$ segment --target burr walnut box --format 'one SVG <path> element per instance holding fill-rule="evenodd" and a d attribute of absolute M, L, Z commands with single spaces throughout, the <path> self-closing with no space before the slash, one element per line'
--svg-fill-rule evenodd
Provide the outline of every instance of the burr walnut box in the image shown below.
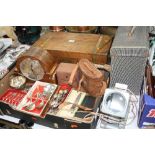
<path fill-rule="evenodd" d="M 54 60 L 56 60 L 60 62 L 74 62 L 74 63 L 78 62 L 81 58 L 85 58 L 88 59 L 93 62 L 99 64 L 104 64 L 107 62 L 107 58 L 111 45 L 112 39 L 111 37 L 107 35 L 91 34 L 79 33 L 59 32 L 48 32 L 39 39 L 33 46 L 34 47 L 38 47 L 43 48 L 43 49 L 48 51 L 54 58 Z"/>

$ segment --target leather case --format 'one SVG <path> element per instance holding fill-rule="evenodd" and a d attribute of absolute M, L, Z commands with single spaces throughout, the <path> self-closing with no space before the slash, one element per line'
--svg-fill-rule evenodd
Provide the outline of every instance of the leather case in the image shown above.
<path fill-rule="evenodd" d="M 56 71 L 56 77 L 58 85 L 64 84 L 65 83 L 69 83 L 70 77 L 77 65 L 76 64 L 68 63 L 60 63 Z M 80 80 L 78 80 L 78 76 L 76 76 L 77 75 L 78 75 L 76 72 L 76 75 L 75 74 L 72 85 L 75 89 L 78 85 L 78 83 L 76 83 Z"/>

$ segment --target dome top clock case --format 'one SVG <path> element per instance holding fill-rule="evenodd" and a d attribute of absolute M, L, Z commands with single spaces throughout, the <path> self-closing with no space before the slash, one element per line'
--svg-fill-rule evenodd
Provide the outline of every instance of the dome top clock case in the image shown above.
<path fill-rule="evenodd" d="M 53 58 L 47 51 L 37 47 L 31 47 L 30 49 L 21 56 L 18 58 L 17 63 L 17 68 L 24 76 L 30 80 L 35 81 L 47 79 L 48 76 L 48 80 L 46 81 L 49 81 L 50 72 L 53 67 L 55 63 Z"/>

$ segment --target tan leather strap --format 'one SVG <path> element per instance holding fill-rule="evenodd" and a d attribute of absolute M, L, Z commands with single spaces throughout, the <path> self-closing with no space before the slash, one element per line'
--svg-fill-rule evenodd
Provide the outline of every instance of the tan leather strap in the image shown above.
<path fill-rule="evenodd" d="M 103 70 L 104 69 L 109 72 L 111 72 L 111 66 L 107 64 L 104 64 L 103 66 Z"/>
<path fill-rule="evenodd" d="M 90 111 L 94 109 L 92 109 L 87 107 L 74 103 L 73 105 L 76 107 L 81 108 L 79 109 L 86 111 Z"/>
<path fill-rule="evenodd" d="M 102 83 L 102 85 L 103 85 L 100 92 L 101 96 L 100 94 L 101 97 L 104 93 L 106 88 L 107 88 L 107 84 L 104 80 Z"/>
<path fill-rule="evenodd" d="M 81 89 L 82 82 L 84 81 L 84 75 L 82 73 L 82 77 L 79 82 L 78 91 Z"/>
<path fill-rule="evenodd" d="M 103 70 L 103 69 L 109 72 L 111 72 L 111 65 L 106 64 L 102 65 L 98 64 L 94 64 L 97 69 L 99 69 Z"/>
<path fill-rule="evenodd" d="M 77 63 L 74 69 L 71 74 L 70 78 L 68 82 L 69 85 L 72 85 L 73 83 L 74 78 L 76 73 L 77 73 L 78 68 L 78 64 Z"/>
<path fill-rule="evenodd" d="M 80 105 L 76 105 L 76 106 L 85 111 L 89 111 L 93 110 L 93 109 Z"/>

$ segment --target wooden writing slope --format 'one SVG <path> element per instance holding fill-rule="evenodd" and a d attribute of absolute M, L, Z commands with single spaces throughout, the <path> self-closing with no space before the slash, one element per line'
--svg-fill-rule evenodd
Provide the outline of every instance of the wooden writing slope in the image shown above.
<path fill-rule="evenodd" d="M 66 62 L 77 62 L 82 58 L 86 58 L 95 63 L 100 64 L 105 64 L 107 61 L 107 56 L 111 45 L 112 39 L 111 37 L 107 35 L 89 34 L 79 33 L 59 32 L 48 32 L 39 39 L 33 46 L 41 47 L 42 48 L 48 51 L 56 60 Z"/>

